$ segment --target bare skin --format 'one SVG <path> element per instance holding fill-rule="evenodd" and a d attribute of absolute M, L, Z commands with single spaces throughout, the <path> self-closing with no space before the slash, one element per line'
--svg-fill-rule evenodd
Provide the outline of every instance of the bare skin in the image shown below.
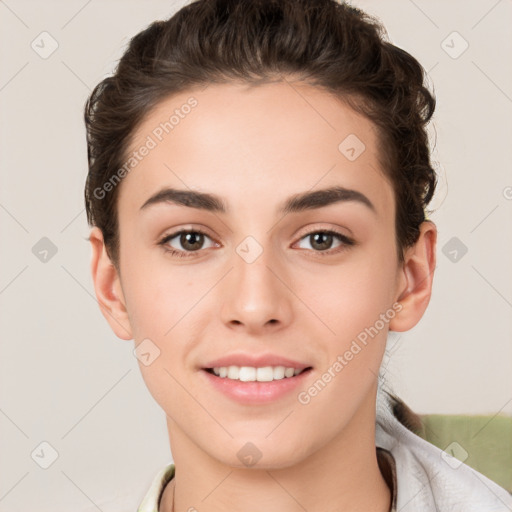
<path fill-rule="evenodd" d="M 406 331 L 421 319 L 430 299 L 435 262 L 436 228 L 432 222 L 423 222 L 418 242 L 406 250 L 403 264 L 396 257 L 394 192 L 380 165 L 375 125 L 326 92 L 303 84 L 286 81 L 250 88 L 236 84 L 209 85 L 205 90 L 194 89 L 164 100 L 143 120 L 130 147 L 136 150 L 163 120 L 193 96 L 198 105 L 123 179 L 118 200 L 120 239 L 119 269 L 110 262 L 99 228 L 91 229 L 93 281 L 102 312 L 118 337 L 139 343 L 148 338 L 161 353 L 150 365 L 138 364 L 149 391 L 165 412 L 176 475 L 165 489 L 159 512 L 196 510 L 261 512 L 337 512 L 344 511 L 387 512 L 390 506 L 390 491 L 378 468 L 375 446 L 375 405 L 379 367 L 383 358 L 388 330 Z M 300 391 L 307 391 L 346 352 L 359 334 L 392 309 L 394 314 L 379 331 L 307 404 L 300 402 L 295 391 L 269 404 L 241 405 L 210 386 L 202 368 L 213 359 L 236 351 L 252 354 L 273 353 L 303 362 L 313 367 Z M 280 205 L 291 196 L 336 186 L 363 193 L 373 207 L 354 198 L 299 212 L 279 213 Z M 166 187 L 219 195 L 229 208 L 224 214 L 162 201 L 141 208 L 149 198 Z M 352 162 L 337 146 L 352 133 L 365 144 L 365 150 Z M 180 229 L 206 234 L 196 250 L 183 246 L 180 236 L 160 242 Z M 235 249 L 251 235 L 263 252 L 249 264 Z M 236 454 L 250 441 L 263 454 L 257 463 L 247 468 Z M 311 235 L 322 230 L 335 231 L 330 247 L 320 246 Z M 189 255 L 181 258 L 170 254 L 166 248 Z"/>

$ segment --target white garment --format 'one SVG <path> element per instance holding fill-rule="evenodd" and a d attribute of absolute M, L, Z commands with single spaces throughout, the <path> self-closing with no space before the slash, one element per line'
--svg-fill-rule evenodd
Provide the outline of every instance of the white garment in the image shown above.
<path fill-rule="evenodd" d="M 377 401 L 376 445 L 390 451 L 395 461 L 397 486 L 396 493 L 396 512 L 512 512 L 512 495 L 497 484 L 467 465 L 452 458 L 440 449 L 415 434 L 400 423 L 393 413 L 387 397 L 384 392 L 380 392 Z"/>

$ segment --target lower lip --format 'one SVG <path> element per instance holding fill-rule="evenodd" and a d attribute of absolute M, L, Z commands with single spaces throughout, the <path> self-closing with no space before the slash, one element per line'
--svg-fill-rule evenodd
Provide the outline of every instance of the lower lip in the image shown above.
<path fill-rule="evenodd" d="M 312 369 L 311 368 L 295 376 L 267 382 L 260 382 L 256 381 L 246 382 L 220 377 L 203 369 L 202 372 L 214 387 L 232 399 L 243 404 L 265 404 L 279 399 L 292 391 L 301 385 L 308 376 Z"/>

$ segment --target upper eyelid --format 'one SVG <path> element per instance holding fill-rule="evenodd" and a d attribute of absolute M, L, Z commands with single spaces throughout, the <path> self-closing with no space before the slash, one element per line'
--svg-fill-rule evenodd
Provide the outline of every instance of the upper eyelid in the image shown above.
<path fill-rule="evenodd" d="M 327 233 L 332 235 L 340 240 L 342 244 L 349 245 L 355 245 L 356 241 L 353 237 L 345 234 L 333 229 L 323 228 L 318 229 L 313 229 L 313 230 L 301 235 L 294 244 L 313 234 L 320 233 Z M 313 251 L 320 253 L 326 253 L 330 251 Z"/>
<path fill-rule="evenodd" d="M 202 234 L 211 239 L 215 243 L 219 244 L 214 237 L 209 234 L 201 229 L 180 229 L 176 231 L 165 235 L 160 238 L 159 244 L 163 244 L 175 238 L 184 233 L 198 233 Z M 199 252 L 197 251 L 183 251 L 186 252 Z"/>
<path fill-rule="evenodd" d="M 188 233 L 192 232 L 197 233 L 201 233 L 209 237 L 214 241 L 216 237 L 210 234 L 207 229 L 201 227 L 199 228 L 189 228 L 185 227 L 183 228 L 179 228 L 166 234 L 160 236 L 159 238 L 161 241 L 167 239 L 171 239 L 183 233 Z"/>
<path fill-rule="evenodd" d="M 309 230 L 301 235 L 298 239 L 301 239 L 312 234 L 321 232 L 325 232 L 337 235 L 343 238 L 350 239 L 352 239 L 351 235 L 346 234 L 339 231 L 337 229 L 324 227 L 326 228 L 318 228 Z"/>

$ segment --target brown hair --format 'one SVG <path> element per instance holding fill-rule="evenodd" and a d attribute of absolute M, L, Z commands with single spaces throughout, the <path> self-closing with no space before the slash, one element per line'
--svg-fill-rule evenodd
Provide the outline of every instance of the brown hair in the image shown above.
<path fill-rule="evenodd" d="M 394 415 L 405 427 L 419 436 L 425 438 L 426 434 L 425 425 L 424 425 L 422 416 L 416 413 L 400 398 L 388 390 L 384 390 L 388 398 L 391 409 Z"/>
<path fill-rule="evenodd" d="M 118 223 L 116 205 L 119 186 L 104 186 L 123 166 L 134 133 L 145 116 L 163 99 L 196 86 L 237 81 L 253 84 L 268 83 L 282 76 L 298 77 L 302 81 L 333 93 L 369 119 L 378 127 L 379 155 L 384 173 L 392 182 L 396 204 L 396 243 L 399 260 L 403 260 L 403 250 L 417 241 L 420 225 L 425 219 L 425 209 L 435 191 L 436 175 L 431 165 L 426 125 L 434 112 L 435 98 L 424 85 L 425 71 L 415 58 L 386 40 L 384 28 L 379 22 L 357 8 L 331 0 L 197 0 L 185 6 L 166 21 L 156 21 L 132 38 L 113 75 L 100 82 L 91 93 L 85 108 L 89 170 L 85 190 L 85 199 L 88 222 L 101 228 L 110 258 L 117 265 L 119 256 Z"/>

